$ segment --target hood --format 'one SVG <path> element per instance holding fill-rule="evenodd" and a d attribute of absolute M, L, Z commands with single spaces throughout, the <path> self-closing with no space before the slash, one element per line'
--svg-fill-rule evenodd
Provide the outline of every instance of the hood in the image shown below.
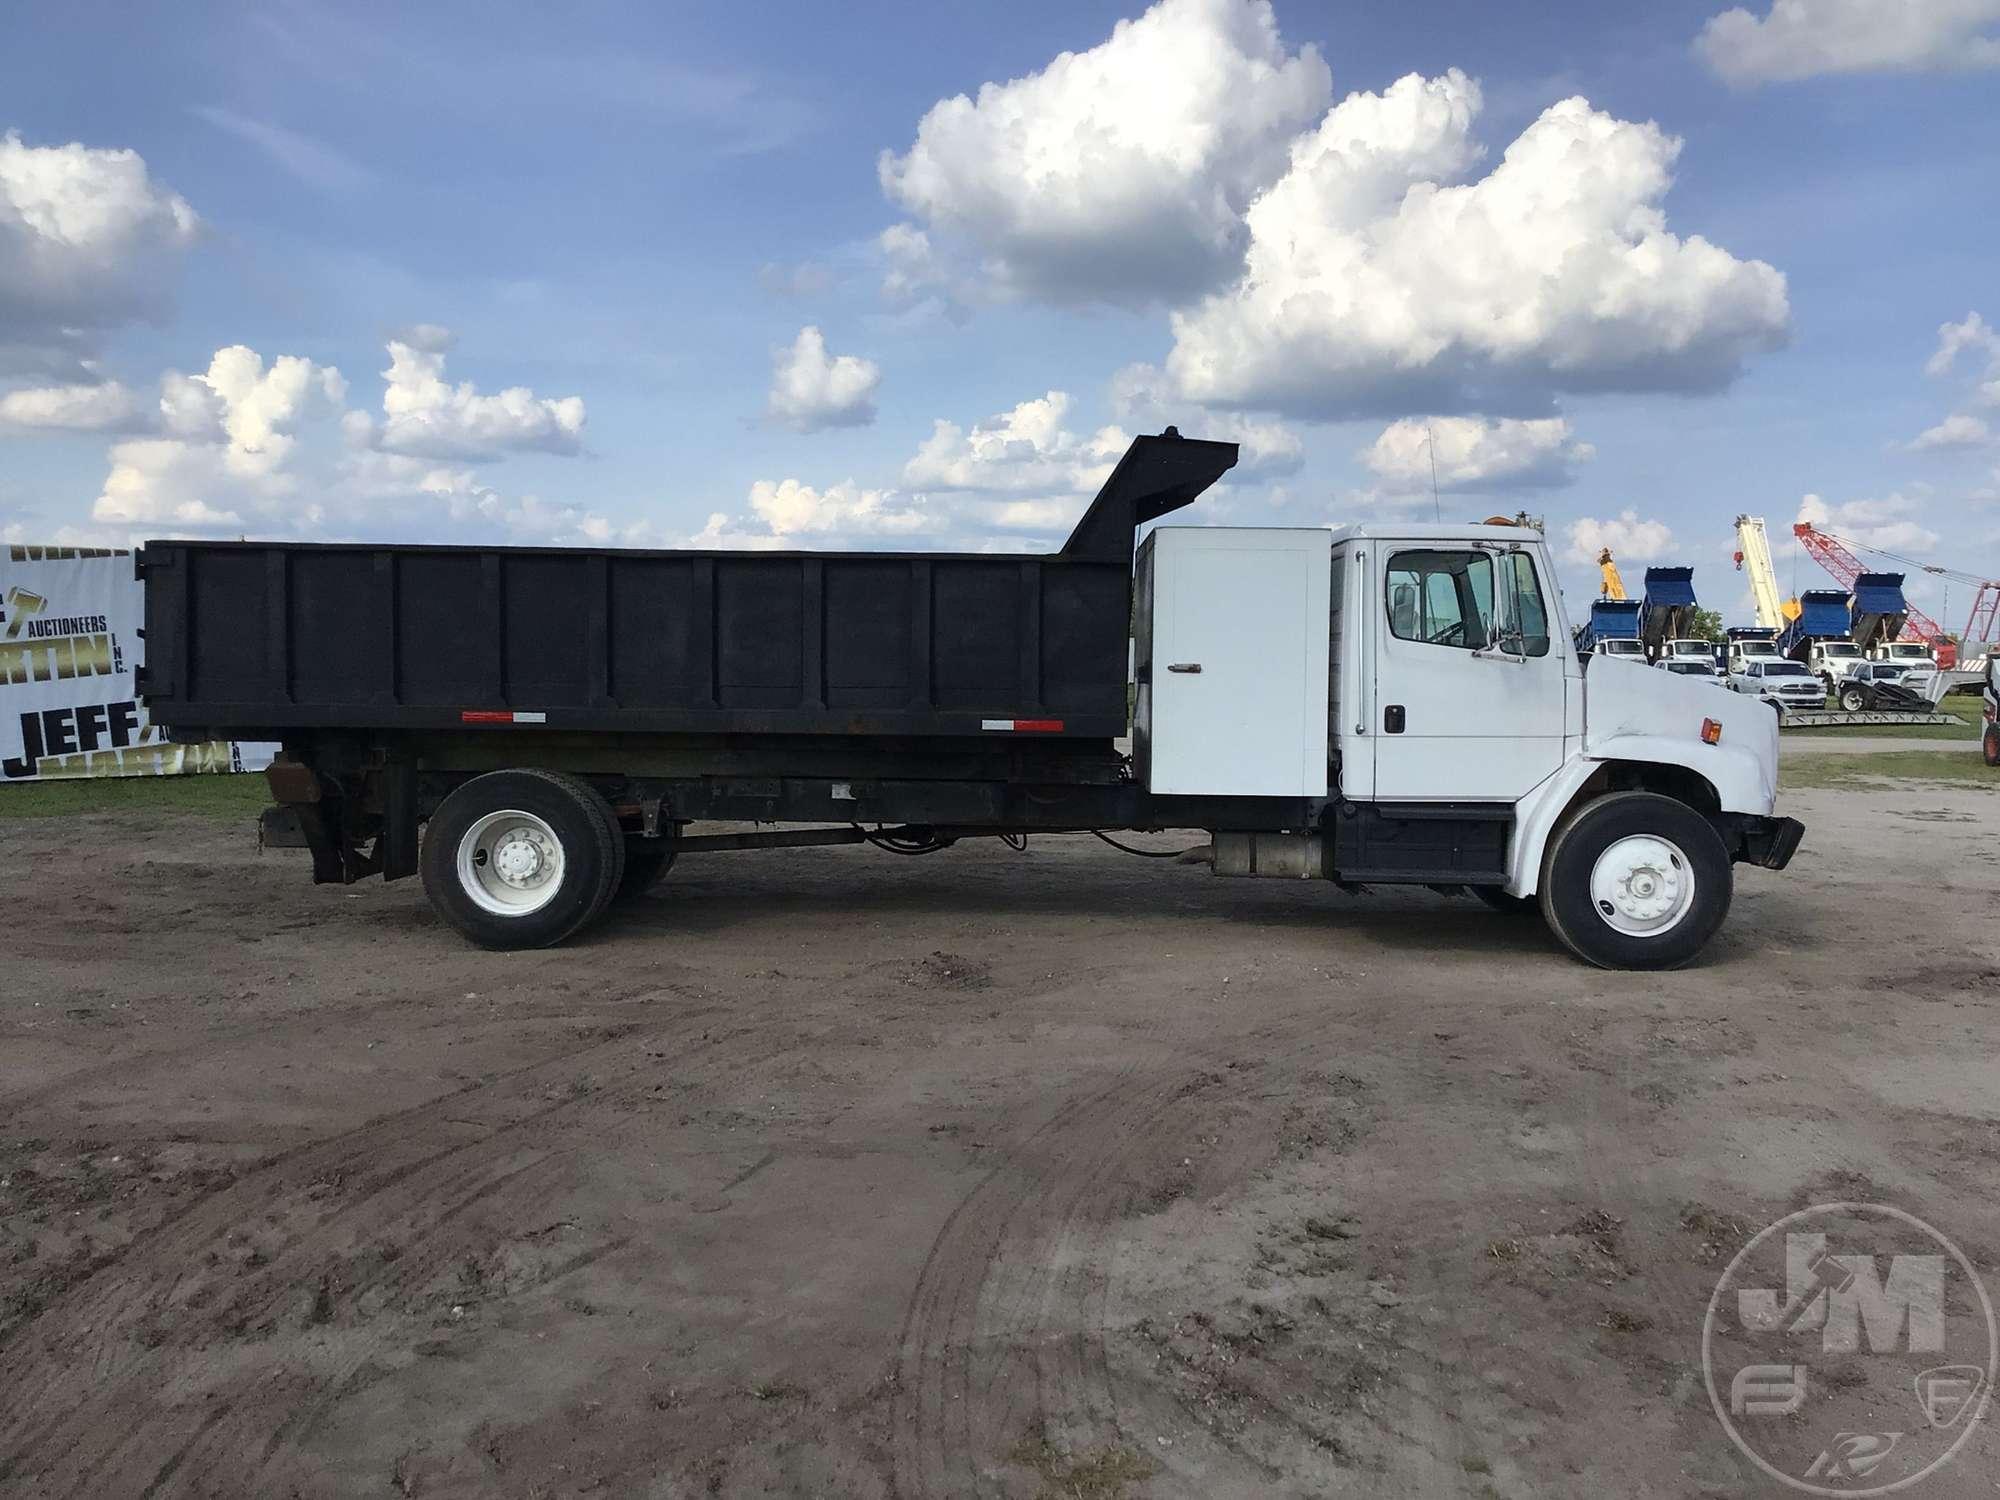
<path fill-rule="evenodd" d="M 1775 801 L 1778 743 L 1778 715 L 1772 706 L 1751 695 L 1713 692 L 1710 684 L 1614 657 L 1593 657 L 1584 679 L 1584 752 L 1594 758 L 1663 762 L 1693 769 L 1715 786 L 1722 810 L 1768 816 Z M 1717 721 L 1723 730 L 1717 744 L 1702 741 L 1703 721 Z"/>

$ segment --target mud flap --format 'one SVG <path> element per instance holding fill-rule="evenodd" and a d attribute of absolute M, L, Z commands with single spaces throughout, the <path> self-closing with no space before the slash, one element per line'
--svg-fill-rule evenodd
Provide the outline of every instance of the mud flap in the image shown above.
<path fill-rule="evenodd" d="M 1805 828 L 1798 820 L 1787 818 L 1744 817 L 1739 822 L 1732 852 L 1733 861 L 1752 863 L 1775 871 L 1786 868 L 1802 840 Z"/>

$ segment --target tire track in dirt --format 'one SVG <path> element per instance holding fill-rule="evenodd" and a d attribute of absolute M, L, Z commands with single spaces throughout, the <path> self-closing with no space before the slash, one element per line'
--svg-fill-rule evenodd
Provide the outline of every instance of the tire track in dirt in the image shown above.
<path fill-rule="evenodd" d="M 892 1489 L 902 1500 L 993 1493 L 989 1471 L 1044 1418 L 1089 1429 L 1098 1442 L 1124 1435 L 1120 1401 L 1104 1342 L 1115 1260 L 1101 1266 L 1089 1252 L 1096 1232 L 1134 1211 L 1129 1195 L 1111 1191 L 1116 1176 L 1213 1103 L 1204 1096 L 1225 1062 L 1204 1060 L 1191 1069 L 1183 1053 L 1169 1065 L 1133 1065 L 1109 1084 L 1072 1097 L 989 1171 L 951 1214 L 933 1244 L 906 1310 L 896 1361 L 890 1451 Z M 1204 1197 L 1230 1187 L 1274 1152 L 1282 1058 L 1315 1029 L 1318 1018 L 1303 1015 L 1289 1024 L 1232 1039 L 1231 1049 L 1253 1050 L 1263 1061 L 1263 1097 L 1249 1101 L 1222 1149 L 1196 1174 Z"/>
<path fill-rule="evenodd" d="M 47 1495 L 198 1491 L 212 1463 L 239 1468 L 245 1451 L 283 1456 L 285 1414 L 320 1409 L 382 1349 L 382 1338 L 343 1333 L 323 1367 L 297 1371 L 268 1358 L 212 1391 L 214 1368 L 244 1353 L 243 1331 L 269 1325 L 319 1280 L 335 1244 L 388 1243 L 409 1249 L 392 1261 L 354 1257 L 343 1294 L 348 1303 L 404 1308 L 484 1235 L 460 1226 L 476 1204 L 483 1219 L 525 1221 L 548 1190 L 548 1167 L 563 1155 L 560 1126 L 598 1143 L 639 1127 L 663 1064 L 629 1029 L 307 1146 L 279 1154 L 97 1267 L 0 1347 L 0 1387 L 25 1397 L 0 1432 L 0 1448 L 19 1474 L 36 1472 Z M 763 1030 L 746 1027 L 672 1056 L 670 1085 L 676 1093 L 698 1092 L 748 1062 L 786 1055 Z M 234 1238 L 255 1224 L 273 1240 L 246 1280 L 230 1253 Z M 549 1099 L 592 1063 L 602 1079 L 598 1087 Z M 323 1208 L 314 1188 L 353 1179 L 359 1187 Z M 673 1044 L 672 1025 L 646 1033 L 644 1044 Z"/>

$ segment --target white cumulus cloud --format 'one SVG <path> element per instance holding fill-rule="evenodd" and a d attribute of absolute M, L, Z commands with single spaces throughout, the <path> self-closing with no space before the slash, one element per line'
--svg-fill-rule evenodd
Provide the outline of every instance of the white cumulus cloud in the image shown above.
<path fill-rule="evenodd" d="M 1130 442 L 1117 427 L 1104 427 L 1088 437 L 1078 437 L 1063 426 L 1073 401 L 1067 392 L 1053 390 L 966 428 L 940 418 L 903 471 L 903 482 L 912 489 L 1007 494 L 1039 490 L 1073 494 L 1096 491 Z"/>
<path fill-rule="evenodd" d="M 1816 493 L 1803 496 L 1795 520 L 1811 524 L 1819 530 L 1874 548 L 1903 553 L 1929 553 L 1938 545 L 1939 535 L 1917 519 L 1924 508 L 1919 500 L 1896 492 L 1881 498 L 1863 498 L 1831 505 Z"/>
<path fill-rule="evenodd" d="M 1652 518 L 1643 519 L 1631 508 L 1612 518 L 1583 517 L 1569 523 L 1564 559 L 1579 565 L 1595 566 L 1601 553 L 1608 548 L 1620 562 L 1643 563 L 1655 561 L 1667 555 L 1675 545 L 1672 530 L 1665 522 Z"/>
<path fill-rule="evenodd" d="M 0 134 L 0 367 L 74 375 L 104 332 L 137 320 L 157 320 L 167 311 L 174 270 L 199 233 L 199 218 L 185 199 L 152 180 L 145 161 L 134 151 L 89 148 L 77 143 L 48 147 L 27 145 L 18 133 Z"/>
<path fill-rule="evenodd" d="M 1762 17 L 1740 6 L 1718 14 L 1706 23 L 1695 43 L 1696 52 L 1721 78 L 1738 85 L 1791 81 L 1832 74 L 1958 70 L 2000 67 L 2000 0 L 1776 0 Z"/>
<path fill-rule="evenodd" d="M 0 393 L 0 431 L 86 431 L 105 432 L 142 430 L 150 420 L 142 402 L 126 387 L 115 380 L 101 383 L 19 388 Z"/>
<path fill-rule="evenodd" d="M 1925 366 L 1925 374 L 1935 377 L 1945 376 L 1954 369 L 1961 354 L 1968 354 L 1976 365 L 1983 356 L 1988 373 L 2000 372 L 2000 335 L 1975 309 L 1959 322 L 1941 324 L 1938 330 L 1938 344 Z"/>
<path fill-rule="evenodd" d="M 1061 54 L 1039 72 L 941 101 L 928 110 L 907 153 L 882 155 L 878 172 L 885 193 L 935 233 L 965 247 L 995 292 L 1024 294 L 1062 304 L 1101 302 L 1130 306 L 1185 299 L 1232 273 L 1243 252 L 1242 210 L 1283 169 L 1288 139 L 1326 109 L 1331 75 L 1313 48 L 1287 51 L 1268 0 L 1162 0 L 1136 19 L 1120 21 L 1107 40 L 1083 52 Z"/>
<path fill-rule="evenodd" d="M 1715 390 L 1727 385 L 1749 355 L 1781 344 L 1790 324 L 1784 276 L 1764 262 L 1740 260 L 1702 238 L 1671 234 L 1661 205 L 1681 143 L 1652 124 L 1620 121 L 1573 97 L 1550 107 L 1514 141 L 1489 175 L 1460 182 L 1480 153 L 1470 131 L 1481 102 L 1477 84 L 1455 70 L 1437 78 L 1404 77 L 1383 94 L 1350 95 L 1292 148 L 1290 169 L 1246 214 L 1251 237 L 1245 272 L 1235 285 L 1173 316 L 1175 343 L 1166 368 L 1180 394 L 1209 404 L 1260 407 L 1323 420 L 1412 410 L 1515 409 L 1559 391 Z"/>
<path fill-rule="evenodd" d="M 1477 417 L 1404 418 L 1388 426 L 1361 456 L 1363 463 L 1391 487 L 1425 491 L 1434 481 L 1439 491 L 1551 488 L 1571 483 L 1575 466 L 1595 456 L 1593 446 L 1576 439 L 1566 418 L 1521 420 Z"/>
<path fill-rule="evenodd" d="M 1987 421 L 1972 415 L 1957 412 L 1918 435 L 1908 446 L 1914 450 L 1980 447 L 1993 442 L 1994 434 Z"/>
<path fill-rule="evenodd" d="M 816 325 L 803 327 L 792 344 L 775 352 L 773 380 L 766 407 L 770 418 L 800 432 L 867 425 L 876 419 L 875 395 L 882 375 L 876 363 L 854 355 L 830 355 L 822 332 Z"/>
<path fill-rule="evenodd" d="M 522 386 L 484 395 L 469 380 L 453 384 L 444 378 L 445 355 L 451 341 L 448 332 L 432 325 L 421 325 L 387 344 L 391 364 L 384 372 L 383 419 L 378 423 L 368 412 L 349 412 L 345 425 L 351 442 L 416 457 L 465 461 L 488 461 L 510 451 L 537 451 L 561 454 L 578 454 L 587 413 L 581 397 L 545 398 Z"/>
<path fill-rule="evenodd" d="M 1297 473 L 1304 465 L 1304 446 L 1298 432 L 1281 420 L 1237 411 L 1211 410 L 1175 397 L 1162 369 L 1143 363 L 1124 367 L 1111 378 L 1110 397 L 1115 416 L 1137 431 L 1156 433 L 1170 425 L 1178 427 L 1184 437 L 1234 442 L 1239 445 L 1239 461 L 1230 474 L 1231 482 L 1282 477 Z"/>
<path fill-rule="evenodd" d="M 299 356 L 281 355 L 267 365 L 257 351 L 238 344 L 217 350 L 205 374 L 189 376 L 172 370 L 163 377 L 159 425 L 170 435 L 135 438 L 112 446 L 109 471 L 91 515 L 101 525 L 202 530 L 237 528 L 246 512 L 277 514 L 299 487 L 288 465 L 296 442 L 295 429 L 306 417 L 335 411 L 346 396 L 346 385 L 339 371 Z"/>

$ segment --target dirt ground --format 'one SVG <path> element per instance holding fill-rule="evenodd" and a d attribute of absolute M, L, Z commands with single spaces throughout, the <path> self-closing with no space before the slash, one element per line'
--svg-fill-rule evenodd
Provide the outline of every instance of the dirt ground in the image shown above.
<path fill-rule="evenodd" d="M 1949 1233 L 2000 1290 L 2000 931 L 1989 914 L 2000 877 L 2000 798 L 1915 787 L 1788 797 L 1810 832 L 1791 872 L 1740 871 L 1734 917 L 1698 967 L 1658 976 L 1595 973 L 1558 953 L 1538 924 L 1423 891 L 1350 896 L 1324 885 L 1218 880 L 1191 864 L 1133 859 L 1086 839 L 967 845 L 922 861 L 857 848 L 707 856 L 569 949 L 515 956 L 473 951 L 434 920 L 416 883 L 313 889 L 299 855 L 257 854 L 249 830 L 185 816 L 0 822 L 12 907 L 0 988 L 0 1494 L 10 1496 L 1004 1496 L 1008 1497 L 1780 1494 L 1729 1443 L 1711 1411 L 1699 1366 L 1702 1315 L 1720 1269 L 1749 1234 L 1804 1203 L 1858 1196 L 1903 1206 Z M 1992 1495 L 2000 1468 L 1998 1417 L 1919 1495 Z"/>

